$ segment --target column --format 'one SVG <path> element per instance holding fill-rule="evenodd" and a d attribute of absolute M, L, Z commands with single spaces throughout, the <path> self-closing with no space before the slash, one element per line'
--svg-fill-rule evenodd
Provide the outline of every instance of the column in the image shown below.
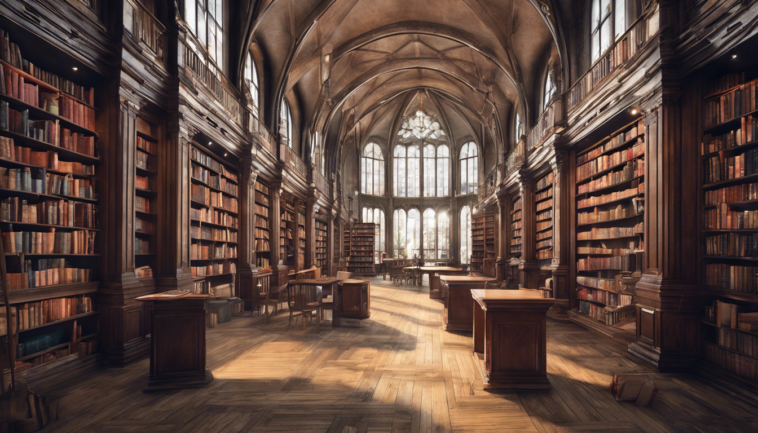
<path fill-rule="evenodd" d="M 571 210 L 570 197 L 570 162 L 568 152 L 563 150 L 555 150 L 555 156 L 550 162 L 554 177 L 553 196 L 553 257 L 551 266 L 554 291 L 553 296 L 558 299 L 568 299 L 570 284 L 570 238 L 571 234 L 570 215 Z"/>
<path fill-rule="evenodd" d="M 240 166 L 240 204 L 238 250 L 239 260 L 239 295 L 245 302 L 245 308 L 252 308 L 254 299 L 256 295 L 254 289 L 257 271 L 255 244 L 255 188 L 258 172 L 253 169 L 253 155 L 248 155 L 242 159 Z"/>
<path fill-rule="evenodd" d="M 335 231 L 334 216 L 330 210 L 327 215 L 327 256 L 326 263 L 327 267 L 325 276 L 332 276 L 337 274 L 334 271 L 334 255 Z"/>
<path fill-rule="evenodd" d="M 271 224 L 270 228 L 271 244 L 271 265 L 273 270 L 277 270 L 282 264 L 282 259 L 280 256 L 280 224 L 281 202 L 281 191 L 282 185 L 281 181 L 275 181 L 270 185 L 271 201 L 271 216 L 270 220 Z"/>
<path fill-rule="evenodd" d="M 311 268 L 314 264 L 315 242 L 315 232 L 314 209 L 316 198 L 314 197 L 309 197 L 306 202 L 305 224 L 306 238 L 305 264 L 305 268 Z"/>
<path fill-rule="evenodd" d="M 522 199 L 522 252 L 521 261 L 519 268 L 521 275 L 521 287 L 525 288 L 534 289 L 539 288 L 540 272 L 540 267 L 539 263 L 536 259 L 536 218 L 534 194 L 534 180 L 530 174 L 523 169 L 520 173 L 520 191 Z"/>
<path fill-rule="evenodd" d="M 509 196 L 503 194 L 497 196 L 498 211 L 497 218 L 497 228 L 499 232 L 497 243 L 497 252 L 496 273 L 498 281 L 503 281 L 506 277 L 506 267 L 508 264 L 508 258 L 512 234 L 509 225 L 510 215 L 510 211 L 512 203 Z"/>

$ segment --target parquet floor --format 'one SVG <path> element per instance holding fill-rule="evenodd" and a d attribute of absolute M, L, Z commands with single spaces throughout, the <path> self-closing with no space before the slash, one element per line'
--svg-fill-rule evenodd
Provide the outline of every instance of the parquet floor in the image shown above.
<path fill-rule="evenodd" d="M 237 318 L 208 331 L 208 363 L 216 378 L 208 388 L 151 394 L 141 393 L 149 366 L 146 359 L 122 369 L 107 369 L 74 386 L 60 404 L 61 419 L 44 430 L 50 432 L 417 432 L 439 431 L 558 432 L 758 432 L 757 407 L 753 403 L 692 376 L 659 374 L 627 357 L 624 346 L 570 323 L 548 319 L 548 368 L 553 390 L 491 393 L 483 391 L 470 355 L 471 335 L 444 332 L 441 327 L 441 304 L 428 298 L 428 288 L 395 287 L 376 279 L 372 281 L 372 315 L 365 327 L 332 329 L 328 324 L 317 335 L 315 327 L 286 329 L 287 314 L 279 315 L 269 324 L 257 317 Z M 613 372 L 651 372 L 661 390 L 651 408 L 616 402 L 606 388 Z"/>

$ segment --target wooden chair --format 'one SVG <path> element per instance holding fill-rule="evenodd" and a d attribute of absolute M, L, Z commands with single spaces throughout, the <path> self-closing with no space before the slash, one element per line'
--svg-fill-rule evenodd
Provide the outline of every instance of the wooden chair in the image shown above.
<path fill-rule="evenodd" d="M 402 285 L 402 283 L 405 277 L 404 272 L 402 266 L 396 265 L 398 264 L 394 264 L 389 267 L 389 274 L 391 283 L 397 282 Z"/>
<path fill-rule="evenodd" d="M 317 333 L 320 333 L 320 324 L 322 312 L 322 297 L 321 293 L 315 285 L 309 285 L 291 284 L 287 286 L 288 294 L 288 303 L 290 315 L 287 331 L 294 317 L 301 317 L 302 323 L 302 328 L 305 329 L 306 324 L 304 319 L 316 317 L 317 325 Z"/>
<path fill-rule="evenodd" d="M 277 297 L 274 300 L 271 295 L 271 289 L 269 285 L 266 285 L 258 295 L 259 299 L 259 305 L 265 307 L 265 312 L 267 319 L 267 323 L 270 323 L 270 319 L 271 315 L 277 315 L 279 311 L 279 305 L 280 301 L 278 298 L 278 293 L 284 292 L 285 286 L 280 286 L 277 291 Z M 269 306 L 273 306 L 273 314 L 269 314 Z"/>

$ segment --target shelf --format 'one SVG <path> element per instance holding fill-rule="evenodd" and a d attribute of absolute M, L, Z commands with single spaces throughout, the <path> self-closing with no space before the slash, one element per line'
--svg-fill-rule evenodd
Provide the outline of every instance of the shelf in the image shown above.
<path fill-rule="evenodd" d="M 642 233 L 638 233 L 633 235 L 628 236 L 624 236 L 608 238 L 604 238 L 584 239 L 576 239 L 577 242 L 587 242 L 600 241 L 613 240 L 617 240 L 635 238 L 643 235 Z"/>
<path fill-rule="evenodd" d="M 637 215 L 621 218 L 614 219 L 612 220 L 600 221 L 589 223 L 587 223 L 577 224 L 577 227 L 587 226 L 591 226 L 609 223 L 613 223 L 621 221 L 629 220 L 638 218 L 644 216 L 644 214 L 637 214 Z"/>
<path fill-rule="evenodd" d="M 96 280 L 91 282 L 65 284 L 23 289 L 9 290 L 8 293 L 9 304 L 17 304 L 55 298 L 80 295 L 97 292 L 100 283 Z"/>
<path fill-rule="evenodd" d="M 139 175 L 149 177 L 153 177 L 157 176 L 157 171 L 142 168 L 138 167 L 135 167 L 136 171 Z"/>
<path fill-rule="evenodd" d="M 62 128 L 65 128 L 75 132 L 86 134 L 97 138 L 96 132 L 77 124 L 65 117 L 48 112 L 38 107 L 26 103 L 19 99 L 13 97 L 9 95 L 0 93 L 0 99 L 9 103 L 9 107 L 18 111 L 29 110 L 29 117 L 35 120 L 47 120 L 58 121 Z"/>
<path fill-rule="evenodd" d="M 535 195 L 541 192 L 551 188 L 553 187 L 553 183 L 551 183 L 541 188 L 535 190 L 534 193 Z"/>
<path fill-rule="evenodd" d="M 191 159 L 191 163 L 196 164 L 224 178 L 228 181 L 236 185 L 240 184 L 235 180 L 230 178 L 217 170 L 210 167 L 194 159 Z M 223 165 L 228 165 L 228 162 L 223 161 L 219 160 L 207 149 L 204 148 L 200 150 L 205 154 L 216 160 L 218 162 Z M 192 144 L 196 147 L 198 146 Z"/>
<path fill-rule="evenodd" d="M 213 278 L 227 276 L 236 275 L 236 273 L 223 273 L 221 274 L 217 274 L 201 276 L 196 276 L 192 278 L 196 281 L 202 280 L 206 278 Z"/>
<path fill-rule="evenodd" d="M 217 240 L 200 238 L 191 237 L 191 240 L 194 241 L 210 242 L 217 243 L 221 243 L 238 244 L 238 242 L 232 241 Z"/>
<path fill-rule="evenodd" d="M 135 188 L 135 193 L 137 193 L 139 195 L 144 195 L 150 197 L 155 197 L 157 196 L 157 192 L 145 189 L 137 188 Z"/>
<path fill-rule="evenodd" d="M 701 159 L 705 160 L 714 157 L 721 155 L 722 153 L 726 155 L 731 155 L 745 149 L 750 149 L 758 146 L 758 139 L 750 142 L 738 145 L 712 152 L 701 155 Z"/>
<path fill-rule="evenodd" d="M 0 196 L 5 197 L 17 197 L 29 199 L 43 199 L 62 200 L 60 199 L 78 201 L 97 204 L 98 199 L 93 199 L 60 195 L 55 195 L 18 190 L 4 189 L 0 189 Z"/>
<path fill-rule="evenodd" d="M 72 343 L 68 342 L 67 342 L 62 344 L 37 352 L 33 354 L 27 355 L 23 357 L 19 358 L 16 359 L 17 362 L 35 358 L 43 355 L 47 353 L 67 347 Z"/>
<path fill-rule="evenodd" d="M 703 130 L 703 134 L 718 135 L 718 133 L 723 131 L 727 131 L 733 128 L 740 127 L 742 118 L 758 113 L 758 110 L 754 110 L 743 114 L 734 118 L 712 126 L 707 127 Z"/>
<path fill-rule="evenodd" d="M 703 189 L 717 189 L 721 187 L 728 186 L 745 182 L 754 182 L 758 181 L 758 173 L 755 174 L 738 178 L 729 179 L 711 183 L 703 184 Z"/>
<path fill-rule="evenodd" d="M 703 255 L 704 260 L 705 259 L 720 260 L 734 260 L 745 261 L 758 262 L 758 257 L 747 257 L 725 256 Z"/>
<path fill-rule="evenodd" d="M 58 153 L 62 160 L 67 161 L 82 162 L 80 163 L 93 164 L 99 162 L 99 158 L 97 157 L 87 155 L 29 137 L 7 130 L 0 129 L 0 135 L 14 139 L 15 145 L 23 145 L 39 151 L 54 151 Z"/>
<path fill-rule="evenodd" d="M 613 204 L 624 201 L 630 200 L 637 197 L 644 196 L 644 193 L 638 193 L 638 194 L 610 201 L 605 203 L 592 205 L 581 207 L 577 207 L 577 210 L 591 209 L 597 207 Z"/>
<path fill-rule="evenodd" d="M 536 248 L 536 251 L 547 249 L 553 248 L 553 246 L 551 245 L 549 246 L 545 246 Z M 539 259 L 542 260 L 544 259 Z"/>
<path fill-rule="evenodd" d="M 138 135 L 146 139 L 155 143 L 157 143 L 160 141 L 155 137 L 154 137 L 151 135 L 142 131 L 137 131 L 137 135 Z M 147 153 L 150 153 L 148 152 L 144 151 Z"/>
<path fill-rule="evenodd" d="M 734 233 L 732 232 L 741 233 L 753 233 L 758 232 L 758 228 L 750 228 L 746 229 L 705 229 L 701 231 L 704 233 Z"/>
<path fill-rule="evenodd" d="M 587 192 L 583 193 L 577 193 L 575 198 L 579 199 L 581 197 L 585 198 L 591 195 L 617 188 L 626 184 L 634 182 L 635 180 L 639 180 L 644 178 L 644 174 L 625 181 L 620 182 L 616 184 L 608 186 L 602 188 Z"/>
<path fill-rule="evenodd" d="M 219 207 L 215 207 L 192 199 L 191 202 L 192 204 L 201 206 L 210 209 L 226 212 L 231 214 L 238 215 L 238 212 Z"/>
<path fill-rule="evenodd" d="M 726 202 L 726 203 L 729 207 L 733 207 L 738 208 L 742 207 L 746 208 L 750 208 L 757 207 L 758 209 L 758 200 L 746 200 L 748 201 Z M 702 207 L 707 208 L 715 208 L 718 206 L 716 205 L 705 205 Z"/>
<path fill-rule="evenodd" d="M 238 228 L 215 223 L 207 222 L 200 220 L 195 219 L 191 219 L 191 222 L 195 223 L 193 222 L 199 223 L 202 225 L 210 225 L 227 229 L 238 231 L 240 229 Z M 268 230 L 270 229 L 265 229 Z"/>
<path fill-rule="evenodd" d="M 37 257 L 50 257 L 54 256 L 77 257 L 99 257 L 101 254 L 80 254 L 58 253 L 5 253 L 5 257 L 19 256 L 23 255 L 26 257 L 36 258 Z"/>
<path fill-rule="evenodd" d="M 75 320 L 82 318 L 94 316 L 99 314 L 99 312 L 92 311 L 94 312 L 90 312 L 76 315 L 63 319 L 48 322 L 44 324 L 24 329 L 19 331 L 19 334 L 30 331 L 42 328 Z"/>
<path fill-rule="evenodd" d="M 1 224 L 7 224 L 16 226 L 20 226 L 23 228 L 53 228 L 57 230 L 59 229 L 80 230 L 97 231 L 102 230 L 98 228 L 92 228 L 71 226 L 67 226 L 46 224 L 38 223 L 20 222 L 0 221 Z"/>
<path fill-rule="evenodd" d="M 601 156 L 613 153 L 624 148 L 629 146 L 631 144 L 635 144 L 642 136 L 638 134 L 638 135 L 617 145 L 612 148 L 608 149 L 597 155 L 591 159 L 584 162 L 579 165 L 580 166 L 584 164 L 588 163 L 596 159 Z M 578 156 L 582 156 L 597 147 L 592 147 L 594 148 L 589 149 Z M 609 144 L 610 140 L 602 144 L 602 145 Z"/>
<path fill-rule="evenodd" d="M 619 168 L 625 167 L 628 163 L 640 158 L 644 158 L 645 154 L 642 154 L 638 156 L 631 159 L 615 165 L 596 173 L 577 181 L 576 184 L 577 186 L 596 179 L 601 177 L 606 174 L 610 173 Z"/>
<path fill-rule="evenodd" d="M 13 165 L 19 167 L 27 167 L 38 170 L 43 168 L 46 172 L 65 176 L 70 175 L 76 178 L 85 179 L 92 179 L 96 175 L 88 175 L 71 173 L 58 170 L 49 169 L 45 166 L 43 166 L 26 163 L 4 158 L 0 158 L 0 164 L 6 164 Z"/>

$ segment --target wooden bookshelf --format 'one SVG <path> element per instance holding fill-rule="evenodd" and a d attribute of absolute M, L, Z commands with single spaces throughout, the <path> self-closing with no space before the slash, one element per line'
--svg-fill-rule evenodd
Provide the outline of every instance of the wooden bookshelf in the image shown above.
<path fill-rule="evenodd" d="M 471 221 L 471 241 L 472 245 L 471 258 L 471 271 L 481 273 L 483 273 L 484 268 L 485 250 L 485 216 L 472 216 Z"/>
<path fill-rule="evenodd" d="M 280 215 L 280 238 L 279 242 L 280 248 L 280 258 L 285 265 L 295 266 L 295 253 L 294 238 L 295 212 L 294 205 L 283 197 L 281 200 Z"/>
<path fill-rule="evenodd" d="M 234 288 L 236 281 L 239 226 L 239 180 L 237 170 L 200 144 L 194 143 L 191 152 L 191 208 L 190 212 L 191 224 L 190 230 L 191 244 L 191 268 L 194 279 L 194 292 L 199 293 L 210 293 L 214 287 L 230 285 Z"/>
<path fill-rule="evenodd" d="M 305 265 L 306 245 L 306 230 L 305 226 L 306 214 L 304 205 L 300 206 L 298 210 L 297 230 L 298 234 L 297 241 L 298 245 L 297 250 L 297 268 L 300 270 L 304 269 Z"/>
<path fill-rule="evenodd" d="M 621 275 L 628 276 L 642 271 L 644 247 L 643 218 L 644 214 L 644 168 L 645 158 L 644 125 L 641 120 L 627 125 L 576 155 L 577 220 L 576 239 L 577 274 L 575 299 L 577 311 L 610 326 L 624 326 L 634 321 L 634 296 L 621 281 Z M 538 243 L 540 228 L 538 221 Z"/>
<path fill-rule="evenodd" d="M 535 215 L 536 225 L 535 250 L 536 258 L 539 262 L 541 267 L 551 266 L 553 255 L 553 219 L 554 211 L 553 207 L 554 179 L 554 174 L 551 172 L 546 175 L 538 179 L 535 186 Z"/>
<path fill-rule="evenodd" d="M 272 246 L 271 237 L 271 192 L 269 186 L 260 181 L 256 181 L 255 186 L 255 203 L 254 207 L 255 221 L 255 243 L 254 247 L 256 254 L 256 266 L 261 270 L 271 269 L 272 264 L 271 259 Z"/>
<path fill-rule="evenodd" d="M 373 223 L 355 223 L 348 229 L 349 241 L 348 271 L 354 275 L 363 276 L 375 276 L 376 272 L 374 263 L 375 243 L 376 233 L 378 229 L 378 225 Z"/>
<path fill-rule="evenodd" d="M 703 100 L 703 128 L 700 150 L 702 169 L 701 188 L 703 192 L 701 238 L 701 276 L 707 288 L 704 292 L 708 304 L 701 324 L 702 354 L 708 367 L 725 371 L 743 385 L 748 382 L 755 388 L 758 378 L 758 332 L 748 329 L 738 329 L 744 325 L 738 315 L 732 323 L 717 324 L 717 311 L 724 308 L 732 314 L 758 311 L 758 264 L 756 260 L 758 254 L 758 140 L 758 69 L 746 72 L 729 74 L 712 79 L 707 83 L 706 96 Z"/>
<path fill-rule="evenodd" d="M 317 219 L 315 221 L 315 232 L 316 236 L 315 243 L 315 266 L 322 269 L 322 275 L 324 275 L 327 268 L 327 246 L 329 241 L 328 236 L 328 230 L 327 223 Z"/>
<path fill-rule="evenodd" d="M 497 258 L 496 241 L 496 223 L 494 214 L 486 214 L 472 217 L 472 256 L 471 260 L 472 270 L 479 272 L 487 276 L 495 277 L 495 263 Z"/>
<path fill-rule="evenodd" d="M 350 256 L 351 237 L 350 234 L 350 224 L 345 224 L 344 226 L 342 240 L 342 257 L 346 258 Z"/>
<path fill-rule="evenodd" d="M 99 201 L 97 182 L 100 160 L 98 150 L 99 142 L 96 127 L 95 89 L 88 83 L 84 86 L 62 78 L 54 71 L 43 70 L 35 66 L 32 58 L 17 48 L 11 35 L 0 29 L 0 46 L 0 59 L 3 81 L 0 85 L 0 230 L 3 234 L 4 258 L 8 274 L 2 288 L 12 311 L 9 323 L 18 333 L 10 337 L 11 362 L 15 364 L 17 374 L 73 354 L 83 357 L 97 351 L 98 316 L 94 310 L 91 294 L 98 291 L 96 266 L 100 252 Z"/>
<path fill-rule="evenodd" d="M 134 194 L 135 208 L 134 229 L 135 245 L 134 249 L 135 257 L 135 271 L 138 278 L 152 278 L 154 269 L 157 269 L 157 262 L 155 229 L 157 225 L 156 202 L 158 185 L 156 178 L 157 172 L 156 167 L 159 149 L 158 125 L 139 116 L 136 121 L 137 129 L 137 135 L 135 143 L 135 187 Z"/>
<path fill-rule="evenodd" d="M 510 254 L 511 258 L 520 258 L 522 249 L 522 240 L 523 230 L 522 213 L 523 204 L 521 196 L 518 194 L 512 198 L 512 206 L 510 214 L 511 228 L 512 235 L 511 237 Z"/>

